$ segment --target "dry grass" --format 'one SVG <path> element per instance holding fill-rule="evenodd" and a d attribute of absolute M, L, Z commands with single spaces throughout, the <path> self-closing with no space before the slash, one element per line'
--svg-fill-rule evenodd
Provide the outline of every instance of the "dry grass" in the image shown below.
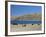
<path fill-rule="evenodd" d="M 41 30 L 42 25 L 40 24 L 41 25 L 33 24 L 35 25 L 28 24 L 25 26 L 24 26 L 20 24 L 18 25 L 11 25 L 11 32 L 13 32 L 17 31 L 15 32 L 20 31 L 18 32 L 23 31 L 36 31 Z"/>

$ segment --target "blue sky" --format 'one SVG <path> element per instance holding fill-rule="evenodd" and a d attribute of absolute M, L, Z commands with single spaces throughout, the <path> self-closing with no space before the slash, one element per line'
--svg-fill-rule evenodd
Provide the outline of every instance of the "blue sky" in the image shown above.
<path fill-rule="evenodd" d="M 20 5 L 11 5 L 11 16 L 21 16 L 27 14 L 39 13 L 41 13 L 42 8 L 40 7 L 42 6 L 32 6 Z"/>

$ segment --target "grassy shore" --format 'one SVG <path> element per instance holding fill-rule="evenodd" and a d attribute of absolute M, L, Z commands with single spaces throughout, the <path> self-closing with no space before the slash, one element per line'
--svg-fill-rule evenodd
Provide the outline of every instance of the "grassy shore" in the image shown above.
<path fill-rule="evenodd" d="M 15 32 L 16 30 L 16 32 L 25 31 L 37 31 L 41 30 L 42 26 L 40 23 L 40 25 L 36 24 L 32 25 L 31 24 L 27 24 L 26 26 L 20 24 L 18 25 L 11 25 L 10 29 L 11 27 L 11 32 Z"/>

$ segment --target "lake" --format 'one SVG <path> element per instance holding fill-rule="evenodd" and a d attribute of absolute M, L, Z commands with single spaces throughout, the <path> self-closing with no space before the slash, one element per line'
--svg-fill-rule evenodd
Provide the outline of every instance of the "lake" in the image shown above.
<path fill-rule="evenodd" d="M 41 24 L 42 22 L 43 21 L 39 21 L 35 20 L 34 21 L 30 20 L 11 20 L 11 24 L 15 23 L 18 24 Z"/>

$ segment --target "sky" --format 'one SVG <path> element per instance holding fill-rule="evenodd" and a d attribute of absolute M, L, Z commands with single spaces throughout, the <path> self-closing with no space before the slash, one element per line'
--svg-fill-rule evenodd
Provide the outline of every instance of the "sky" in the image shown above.
<path fill-rule="evenodd" d="M 11 9 L 10 7 L 11 11 L 11 16 L 21 16 L 27 14 L 32 14 L 37 13 L 41 13 L 42 8 L 40 7 L 42 6 L 30 6 L 26 5 L 28 6 L 24 5 L 11 5 Z"/>

